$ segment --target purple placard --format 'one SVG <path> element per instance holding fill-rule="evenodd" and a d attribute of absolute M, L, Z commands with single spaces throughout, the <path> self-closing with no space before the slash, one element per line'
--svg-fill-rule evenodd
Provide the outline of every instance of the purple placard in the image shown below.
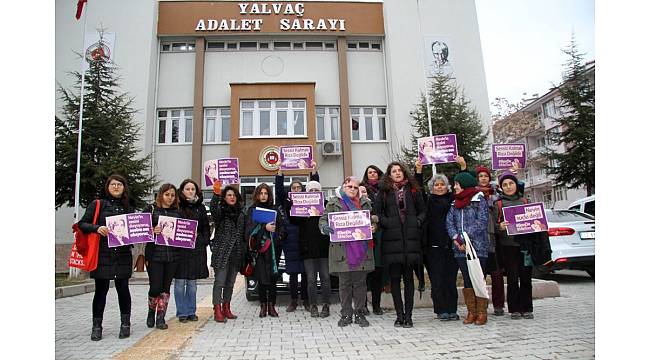
<path fill-rule="evenodd" d="M 119 215 L 106 217 L 106 225 L 109 229 L 108 240 L 108 247 L 114 247 L 128 245 L 139 243 L 153 242 L 151 213 L 133 213 L 131 214 Z"/>
<path fill-rule="evenodd" d="M 372 239 L 372 231 L 370 215 L 370 211 L 366 210 L 356 211 L 334 212 L 328 214 L 328 222 L 330 227 L 334 232 L 330 234 L 330 241 L 335 242 L 366 240 Z"/>
<path fill-rule="evenodd" d="M 418 140 L 418 159 L 422 165 L 431 164 L 454 163 L 458 154 L 457 148 L 456 135 L 454 134 L 446 134 L 420 138 Z"/>
<path fill-rule="evenodd" d="M 519 168 L 524 168 L 526 160 L 526 151 L 525 144 L 492 144 L 492 169 L 496 170 L 503 169 L 510 169 L 515 161 L 519 163 Z"/>
<path fill-rule="evenodd" d="M 162 228 L 160 233 L 155 237 L 155 243 L 159 245 L 186 248 L 194 248 L 195 244 L 198 221 L 171 217 L 161 215 L 158 220 L 158 224 Z"/>
<path fill-rule="evenodd" d="M 313 156 L 313 150 L 311 145 L 299 145 L 295 146 L 284 146 L 280 147 L 280 170 L 311 169 L 311 165 Z"/>
<path fill-rule="evenodd" d="M 509 223 L 506 228 L 508 235 L 514 235 L 546 231 L 548 230 L 548 226 L 543 203 L 539 202 L 522 205 L 507 207 L 503 207 L 503 212 L 504 220 Z"/>
<path fill-rule="evenodd" d="M 322 192 L 289 192 L 289 197 L 292 201 L 292 205 L 290 211 L 290 216 L 302 217 L 321 216 L 324 211 L 324 197 Z"/>
<path fill-rule="evenodd" d="M 218 159 L 217 162 L 218 177 L 221 181 L 223 185 L 238 184 L 240 183 L 238 158 L 224 158 L 222 159 Z"/>
<path fill-rule="evenodd" d="M 218 160 L 214 159 L 216 160 L 209 160 L 205 162 L 204 163 L 204 175 L 206 186 L 209 187 L 213 186 L 214 182 L 219 179 L 218 174 L 217 167 L 218 169 L 217 162 Z"/>

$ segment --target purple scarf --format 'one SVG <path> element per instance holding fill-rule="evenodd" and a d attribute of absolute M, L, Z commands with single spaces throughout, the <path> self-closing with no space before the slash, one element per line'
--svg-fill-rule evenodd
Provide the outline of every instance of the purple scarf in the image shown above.
<path fill-rule="evenodd" d="M 350 241 L 345 243 L 346 256 L 348 265 L 350 270 L 354 270 L 358 268 L 364 260 L 368 247 L 368 240 L 361 240 L 359 241 Z M 343 207 L 345 211 L 362 210 L 356 206 L 353 202 L 344 192 L 342 187 L 339 192 L 343 201 L 342 202 Z"/>

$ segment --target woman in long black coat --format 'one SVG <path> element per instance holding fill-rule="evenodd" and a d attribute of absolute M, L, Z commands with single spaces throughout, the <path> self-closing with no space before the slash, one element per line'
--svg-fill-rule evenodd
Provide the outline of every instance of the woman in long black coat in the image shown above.
<path fill-rule="evenodd" d="M 397 315 L 394 326 L 413 327 L 411 316 L 413 307 L 414 285 L 413 276 L 414 269 L 422 264 L 421 228 L 426 215 L 426 209 L 421 191 L 417 182 L 406 167 L 398 162 L 392 162 L 388 166 L 374 203 L 375 212 L 379 219 L 379 224 L 382 231 L 382 262 L 387 266 L 391 282 L 391 291 Z M 404 296 L 404 301 L 402 301 L 400 281 L 403 279 L 405 285 Z"/>
<path fill-rule="evenodd" d="M 179 255 L 178 264 L 174 278 L 174 295 L 176 306 L 176 314 L 180 322 L 197 321 L 196 310 L 196 279 L 203 279 L 209 276 L 207 264 L 207 253 L 206 248 L 209 242 L 210 234 L 210 228 L 209 219 L 203 201 L 203 196 L 197 183 L 190 179 L 186 179 L 179 185 L 179 212 L 184 219 L 197 220 L 198 224 L 194 249 L 186 248 L 178 248 Z"/>
<path fill-rule="evenodd" d="M 133 213 L 133 209 L 129 203 L 129 192 L 126 179 L 120 175 L 114 174 L 108 177 L 104 188 L 106 196 L 100 202 L 100 209 L 97 224 L 93 224 L 93 219 L 96 207 L 96 201 L 91 202 L 79 222 L 79 229 L 85 233 L 98 233 L 100 236 L 97 268 L 90 272 L 90 277 L 95 279 L 95 292 L 92 305 L 93 323 L 91 335 L 91 340 L 96 341 L 102 339 L 102 322 L 110 280 L 113 280 L 117 291 L 121 317 L 121 322 L 119 338 L 125 338 L 130 336 L 131 297 L 128 285 L 128 281 L 132 274 L 132 264 L 131 245 L 127 245 L 109 248 L 107 236 L 109 232 L 106 222 L 106 217 L 123 214 Z"/>

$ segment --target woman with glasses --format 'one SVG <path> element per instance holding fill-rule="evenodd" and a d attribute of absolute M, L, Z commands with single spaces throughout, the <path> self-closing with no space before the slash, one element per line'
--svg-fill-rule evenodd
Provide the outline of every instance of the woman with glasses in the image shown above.
<path fill-rule="evenodd" d="M 359 241 L 330 242 L 328 264 L 330 273 L 339 276 L 339 294 L 342 306 L 341 317 L 337 326 L 342 327 L 349 325 L 353 322 L 352 316 L 354 313 L 354 323 L 366 328 L 370 324 L 365 317 L 364 312 L 367 291 L 366 274 L 374 270 L 374 261 L 372 249 L 372 240 L 357 240 Z M 346 177 L 342 185 L 335 190 L 335 195 L 330 198 L 323 214 L 319 221 L 320 232 L 326 236 L 334 232 L 329 225 L 328 214 L 335 212 L 366 210 L 372 210 L 372 206 L 368 198 L 360 198 L 359 193 L 360 181 L 355 177 Z"/>
<path fill-rule="evenodd" d="M 426 214 L 426 208 L 421 190 L 416 180 L 405 166 L 398 162 L 391 162 L 387 168 L 374 203 L 374 208 L 379 220 L 379 226 L 382 231 L 382 262 L 387 266 L 391 284 L 391 292 L 397 316 L 394 326 L 409 328 L 413 326 L 412 317 L 414 289 L 414 281 L 413 277 L 414 269 L 422 265 L 422 235 L 420 230 L 424 222 Z M 401 287 L 402 278 L 404 282 L 404 300 L 402 302 Z"/>
<path fill-rule="evenodd" d="M 117 292 L 120 311 L 121 324 L 118 338 L 126 338 L 130 336 L 131 298 L 128 283 L 132 273 L 132 264 L 131 245 L 108 247 L 108 237 L 109 229 L 106 225 L 106 217 L 131 213 L 135 210 L 130 206 L 128 185 L 126 179 L 120 175 L 114 174 L 109 176 L 105 184 L 105 198 L 101 199 L 97 223 L 93 225 L 93 219 L 97 203 L 96 201 L 91 202 L 79 222 L 79 229 L 85 233 L 98 233 L 100 236 L 97 268 L 90 272 L 90 277 L 95 280 L 95 291 L 92 306 L 92 321 L 91 340 L 98 341 L 102 339 L 102 322 L 110 280 L 113 280 Z"/>

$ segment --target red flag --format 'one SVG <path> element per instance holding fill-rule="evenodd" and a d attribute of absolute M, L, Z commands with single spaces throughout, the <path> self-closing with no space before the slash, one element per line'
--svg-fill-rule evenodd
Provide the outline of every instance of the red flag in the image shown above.
<path fill-rule="evenodd" d="M 88 0 L 78 0 L 76 13 L 75 17 L 78 21 L 80 19 L 83 9 L 84 6 L 87 1 Z"/>

